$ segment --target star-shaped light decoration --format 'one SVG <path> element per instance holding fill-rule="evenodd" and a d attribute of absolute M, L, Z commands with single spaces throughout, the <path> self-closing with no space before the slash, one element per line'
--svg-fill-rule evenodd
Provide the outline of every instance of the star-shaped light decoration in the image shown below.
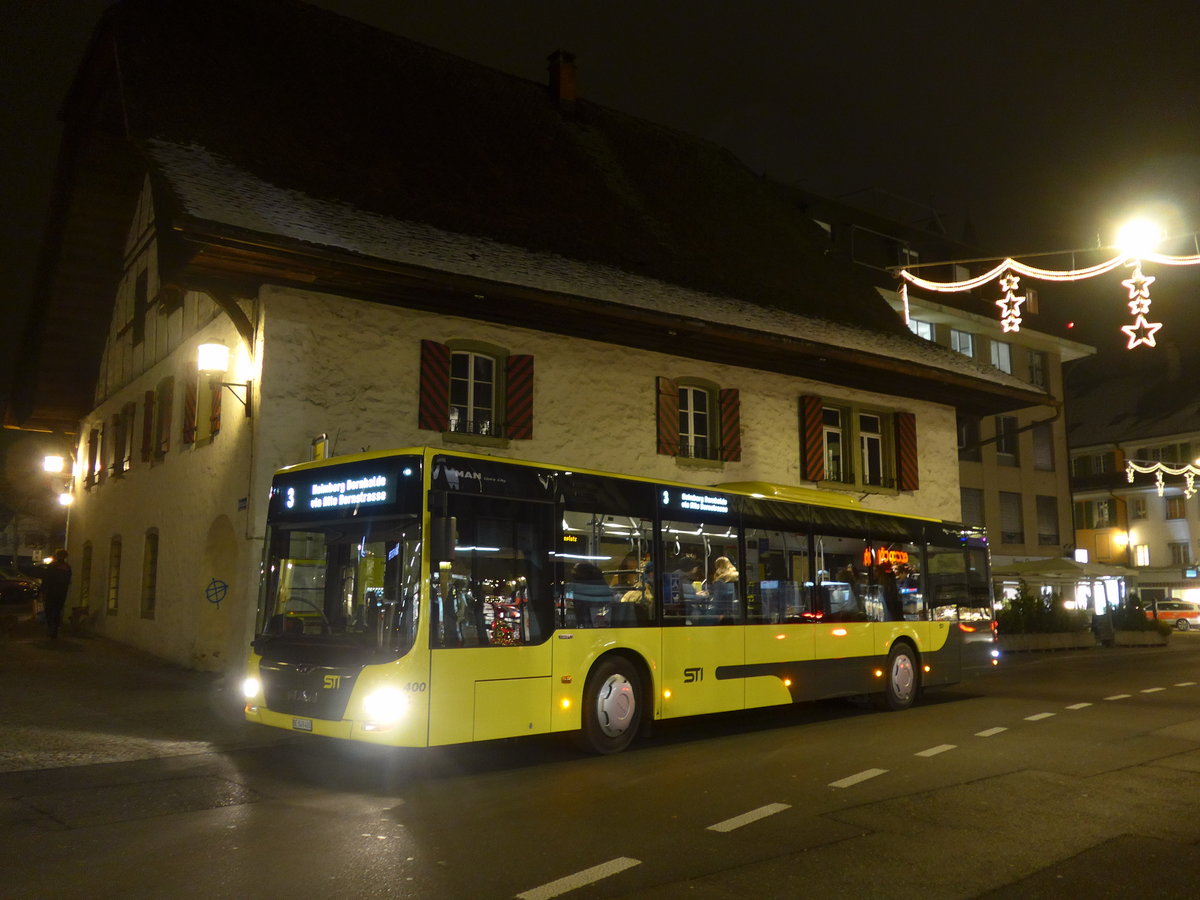
<path fill-rule="evenodd" d="M 995 303 L 1001 309 L 1001 322 L 1003 332 L 1019 332 L 1022 319 L 1020 311 L 1021 304 L 1025 302 L 1026 297 L 1014 296 L 1020 281 L 1018 276 L 1008 273 L 999 280 L 1000 287 L 1006 295 Z"/>
<path fill-rule="evenodd" d="M 1130 278 L 1122 281 L 1122 285 L 1128 288 L 1130 301 L 1140 298 L 1150 300 L 1149 287 L 1157 279 L 1153 276 L 1146 276 L 1142 273 L 1140 261 L 1135 261 L 1131 264 L 1133 271 Z"/>
<path fill-rule="evenodd" d="M 1121 326 L 1121 330 L 1128 335 L 1129 339 L 1127 349 L 1133 349 L 1143 344 L 1150 347 L 1156 347 L 1155 333 L 1162 327 L 1162 323 L 1149 323 L 1144 315 L 1138 315 L 1135 321 L 1132 325 Z"/>
<path fill-rule="evenodd" d="M 1148 314 L 1151 302 L 1148 298 L 1137 298 L 1129 301 L 1128 305 L 1131 315 L 1135 316 Z"/>

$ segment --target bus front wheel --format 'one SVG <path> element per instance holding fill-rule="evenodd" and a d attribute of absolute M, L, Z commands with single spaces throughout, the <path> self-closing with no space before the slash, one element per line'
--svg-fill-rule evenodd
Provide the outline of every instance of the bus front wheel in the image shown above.
<path fill-rule="evenodd" d="M 634 666 L 627 660 L 619 656 L 612 656 L 601 661 L 590 673 L 585 686 L 583 699 L 581 739 L 584 747 L 592 752 L 603 754 L 615 753 L 625 749 L 632 741 L 638 730 L 642 716 L 640 680 Z"/>
<path fill-rule="evenodd" d="M 915 657 L 915 652 L 907 643 L 896 643 L 889 653 L 885 671 L 886 684 L 885 690 L 874 697 L 878 708 L 896 711 L 906 709 L 912 705 L 918 695 L 920 686 L 919 671 Z"/>

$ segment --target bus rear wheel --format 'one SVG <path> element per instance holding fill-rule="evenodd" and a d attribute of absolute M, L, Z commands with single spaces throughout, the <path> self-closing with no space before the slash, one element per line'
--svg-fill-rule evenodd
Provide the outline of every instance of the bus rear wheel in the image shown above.
<path fill-rule="evenodd" d="M 889 654 L 885 671 L 886 685 L 884 691 L 874 696 L 876 706 L 881 709 L 897 711 L 909 708 L 917 698 L 920 686 L 919 671 L 915 657 L 915 652 L 907 643 L 896 643 L 892 648 Z"/>
<path fill-rule="evenodd" d="M 633 665 L 623 657 L 613 656 L 601 661 L 590 673 L 585 686 L 583 700 L 581 741 L 586 750 L 600 754 L 610 754 L 622 751 L 631 743 L 639 728 L 642 712 L 640 679 Z"/>

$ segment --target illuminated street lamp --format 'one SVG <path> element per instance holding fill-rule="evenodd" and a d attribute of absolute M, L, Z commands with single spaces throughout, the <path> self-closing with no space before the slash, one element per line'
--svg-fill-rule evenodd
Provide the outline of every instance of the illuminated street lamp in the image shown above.
<path fill-rule="evenodd" d="M 1127 222 L 1118 229 L 1116 246 L 1125 256 L 1139 259 L 1148 254 L 1152 253 L 1165 237 L 1163 229 L 1147 219 L 1139 218 Z"/>

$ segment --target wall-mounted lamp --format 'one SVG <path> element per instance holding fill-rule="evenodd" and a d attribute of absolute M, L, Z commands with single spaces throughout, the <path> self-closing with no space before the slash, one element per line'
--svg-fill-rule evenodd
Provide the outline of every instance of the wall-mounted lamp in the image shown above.
<path fill-rule="evenodd" d="M 43 469 L 47 474 L 63 476 L 63 486 L 57 495 L 57 500 L 59 504 L 65 507 L 73 504 L 74 473 L 68 470 L 68 458 L 58 454 L 46 454 L 43 460 Z"/>
<path fill-rule="evenodd" d="M 252 382 L 248 380 L 244 382 L 226 382 L 221 380 L 229 368 L 230 348 L 221 342 L 209 342 L 199 345 L 197 357 L 197 368 L 200 373 L 208 375 L 210 385 L 228 388 L 235 397 L 244 407 L 247 419 L 251 416 L 251 398 Z M 239 395 L 238 390 L 244 391 L 244 395 Z"/>

